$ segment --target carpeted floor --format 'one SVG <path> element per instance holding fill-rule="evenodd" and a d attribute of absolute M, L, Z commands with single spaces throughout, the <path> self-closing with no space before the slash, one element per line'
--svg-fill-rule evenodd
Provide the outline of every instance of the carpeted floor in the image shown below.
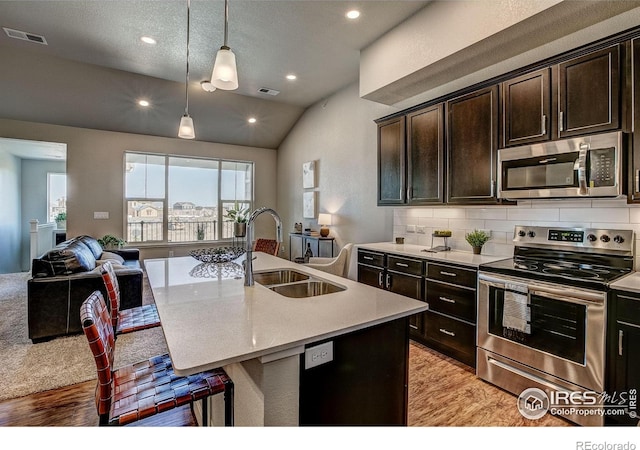
<path fill-rule="evenodd" d="M 16 274 L 0 274 L 0 387 L 0 400 L 8 399 L 69 385 L 96 378 L 96 367 L 84 334 L 60 338 L 34 345 L 28 338 L 27 319 L 27 273 Z M 160 327 L 119 336 L 117 341 L 115 367 L 136 362 L 167 351 L 162 329 Z M 153 299 L 145 276 L 144 296 L 143 303 L 152 303 Z"/>

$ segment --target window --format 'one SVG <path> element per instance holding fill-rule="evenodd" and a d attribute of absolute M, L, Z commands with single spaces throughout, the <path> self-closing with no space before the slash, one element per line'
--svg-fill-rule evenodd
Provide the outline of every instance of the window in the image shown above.
<path fill-rule="evenodd" d="M 47 214 L 48 222 L 54 222 L 56 217 L 60 213 L 66 213 L 66 173 L 48 173 L 47 176 Z"/>
<path fill-rule="evenodd" d="M 233 237 L 233 223 L 225 219 L 226 209 L 239 205 L 251 208 L 253 201 L 253 163 L 189 157 L 146 154 L 127 152 L 125 156 L 125 201 L 127 220 L 127 242 L 190 242 L 229 239 Z"/>

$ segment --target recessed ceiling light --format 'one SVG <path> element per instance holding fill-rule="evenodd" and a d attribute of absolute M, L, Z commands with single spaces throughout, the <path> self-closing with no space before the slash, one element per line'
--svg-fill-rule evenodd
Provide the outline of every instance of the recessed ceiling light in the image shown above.
<path fill-rule="evenodd" d="M 143 42 L 147 44 L 154 45 L 156 44 L 156 40 L 153 38 L 149 36 L 143 36 L 139 39 Z"/>
<path fill-rule="evenodd" d="M 138 101 L 138 104 L 141 106 L 146 107 L 150 106 L 150 102 L 146 100 L 142 99 Z"/>
<path fill-rule="evenodd" d="M 346 17 L 350 19 L 356 19 L 360 16 L 360 12 L 357 10 L 351 10 L 346 13 Z"/>
<path fill-rule="evenodd" d="M 257 119 L 253 117 L 250 117 L 248 120 L 248 122 L 252 124 L 257 122 Z"/>
<path fill-rule="evenodd" d="M 202 89 L 207 92 L 212 92 L 216 90 L 216 88 L 209 80 L 205 80 L 200 83 Z"/>
<path fill-rule="evenodd" d="M 297 76 L 294 74 L 290 74 L 286 75 L 286 77 L 288 80 L 293 80 L 297 79 Z"/>

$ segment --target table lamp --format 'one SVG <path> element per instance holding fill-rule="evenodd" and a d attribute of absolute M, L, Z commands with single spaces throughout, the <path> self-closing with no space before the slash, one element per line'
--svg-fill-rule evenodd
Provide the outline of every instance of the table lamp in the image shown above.
<path fill-rule="evenodd" d="M 326 226 L 332 224 L 332 219 L 331 214 L 324 213 L 320 213 L 318 217 L 318 223 L 320 226 L 320 235 L 323 237 L 327 237 L 329 234 L 329 228 Z"/>

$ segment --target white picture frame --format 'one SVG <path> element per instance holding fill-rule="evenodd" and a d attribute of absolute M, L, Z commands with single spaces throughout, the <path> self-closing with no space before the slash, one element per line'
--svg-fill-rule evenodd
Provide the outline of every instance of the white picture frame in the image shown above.
<path fill-rule="evenodd" d="M 316 191 L 312 191 L 308 192 L 303 192 L 303 217 L 311 219 L 316 217 Z"/>
<path fill-rule="evenodd" d="M 311 161 L 303 163 L 303 188 L 315 188 L 316 186 L 315 165 L 315 161 Z"/>

